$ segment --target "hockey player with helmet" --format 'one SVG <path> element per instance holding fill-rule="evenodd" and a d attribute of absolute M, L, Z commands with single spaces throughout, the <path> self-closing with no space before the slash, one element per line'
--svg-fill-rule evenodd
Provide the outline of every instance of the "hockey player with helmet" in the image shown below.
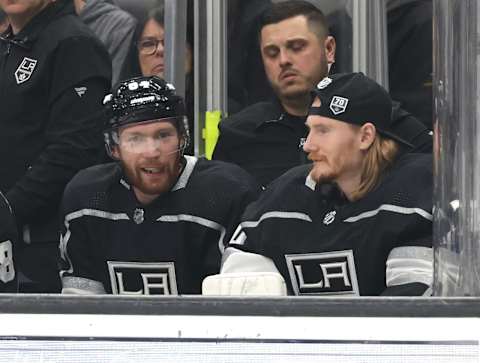
<path fill-rule="evenodd" d="M 238 166 L 182 155 L 188 143 L 188 131 L 185 126 L 183 99 L 175 94 L 173 86 L 156 77 L 138 77 L 123 82 L 115 87 L 112 94 L 106 96 L 104 102 L 109 118 L 105 138 L 107 149 L 117 162 L 92 167 L 80 172 L 68 185 L 62 202 L 64 223 L 60 246 L 63 267 L 60 273 L 62 280 L 62 292 L 81 294 L 107 293 L 136 295 L 145 294 L 171 295 L 200 293 L 202 279 L 206 276 L 218 272 L 224 245 L 230 238 L 246 205 L 256 197 L 258 189 L 252 178 Z"/>
<path fill-rule="evenodd" d="M 294 168 L 272 183 L 259 200 L 248 207 L 225 253 L 221 274 L 205 279 L 203 289 L 205 294 L 262 294 L 267 288 L 271 294 L 283 294 L 287 289 L 290 294 L 303 295 L 355 296 L 360 295 L 420 295 L 429 293 L 432 279 L 433 261 L 431 244 L 432 240 L 432 157 L 427 154 L 407 154 L 397 157 L 399 146 L 407 143 L 391 131 L 391 101 L 387 91 L 361 73 L 331 75 L 317 85 L 306 123 L 310 130 L 304 148 L 314 165 Z M 271 283 L 264 283 L 268 272 L 277 277 L 276 291 Z"/>

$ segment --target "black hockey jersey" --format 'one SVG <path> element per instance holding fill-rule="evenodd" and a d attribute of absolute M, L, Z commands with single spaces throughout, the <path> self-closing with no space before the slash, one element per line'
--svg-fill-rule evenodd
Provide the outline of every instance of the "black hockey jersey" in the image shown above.
<path fill-rule="evenodd" d="M 201 282 L 207 275 L 219 273 L 221 254 L 238 223 L 245 206 L 255 198 L 259 190 L 252 177 L 236 165 L 185 156 L 187 163 L 177 182 L 170 192 L 163 194 L 147 206 L 141 205 L 136 199 L 118 163 L 95 166 L 80 172 L 71 182 L 66 189 L 63 202 L 64 225 L 60 245 L 62 261 L 64 268 L 61 272 L 63 292 L 128 294 L 132 295 L 151 294 L 169 295 L 180 294 L 197 294 L 201 292 Z"/>
<path fill-rule="evenodd" d="M 14 260 L 14 249 L 17 242 L 17 230 L 11 208 L 5 196 L 0 191 L 0 292 L 11 292 L 9 293 L 17 292 L 17 283 Z"/>
<path fill-rule="evenodd" d="M 301 166 L 291 170 L 270 185 L 259 200 L 251 204 L 246 210 L 241 223 L 230 242 L 231 247 L 263 255 L 273 260 L 277 268 L 284 278 L 290 293 L 298 295 L 381 295 L 387 287 L 422 285 L 422 293 L 431 284 L 432 260 L 432 157 L 426 154 L 406 154 L 398 160 L 392 169 L 375 189 L 358 201 L 348 203 L 334 186 L 327 194 L 325 185 L 317 185 L 309 176 L 310 166 Z"/>

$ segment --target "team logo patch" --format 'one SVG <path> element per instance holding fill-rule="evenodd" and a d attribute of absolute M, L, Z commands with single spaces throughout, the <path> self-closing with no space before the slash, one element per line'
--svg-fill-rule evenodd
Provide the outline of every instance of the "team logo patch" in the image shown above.
<path fill-rule="evenodd" d="M 329 211 L 325 216 L 323 221 L 324 225 L 330 225 L 335 220 L 336 212 L 337 211 Z"/>
<path fill-rule="evenodd" d="M 137 208 L 134 210 L 133 219 L 136 224 L 140 224 L 144 222 L 144 210 L 140 208 Z"/>
<path fill-rule="evenodd" d="M 352 250 L 341 251 L 306 254 L 294 254 L 285 256 L 293 290 L 296 295 L 350 295 L 359 296 L 359 290 Z"/>
<path fill-rule="evenodd" d="M 107 261 L 111 284 L 112 294 L 125 295 L 177 295 L 178 293 L 176 280 L 174 262 L 160 262 L 156 263 L 152 262 L 131 262 Z"/>
<path fill-rule="evenodd" d="M 326 87 L 332 83 L 332 79 L 328 77 L 326 77 L 320 81 L 317 85 L 317 88 L 321 90 L 326 88 Z"/>
<path fill-rule="evenodd" d="M 338 96 L 334 96 L 332 99 L 329 107 L 333 114 L 336 115 L 343 113 L 345 111 L 349 101 L 347 98 L 342 97 Z"/>
<path fill-rule="evenodd" d="M 86 93 L 87 89 L 87 87 L 74 87 L 75 91 L 80 98 Z"/>
<path fill-rule="evenodd" d="M 29 80 L 31 76 L 32 75 L 37 63 L 37 60 L 26 57 L 24 57 L 24 58 L 19 66 L 15 72 L 15 77 L 17 84 L 21 84 Z"/>

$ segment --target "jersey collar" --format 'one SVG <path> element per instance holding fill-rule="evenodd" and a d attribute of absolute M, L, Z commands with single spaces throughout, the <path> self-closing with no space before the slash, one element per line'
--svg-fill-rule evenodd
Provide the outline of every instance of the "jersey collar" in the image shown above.
<path fill-rule="evenodd" d="M 171 190 L 172 191 L 176 191 L 182 189 L 184 189 L 188 183 L 188 182 L 196 164 L 198 160 L 197 158 L 193 156 L 185 155 L 184 157 L 186 160 L 186 164 L 184 169 L 181 174 L 176 183 Z"/>

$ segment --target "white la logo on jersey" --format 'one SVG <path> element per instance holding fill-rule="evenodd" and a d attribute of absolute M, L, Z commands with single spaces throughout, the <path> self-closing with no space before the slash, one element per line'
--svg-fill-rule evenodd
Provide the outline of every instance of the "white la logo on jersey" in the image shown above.
<path fill-rule="evenodd" d="M 350 295 L 359 296 L 359 290 L 353 254 L 353 250 L 347 250 L 343 251 L 285 255 L 287 265 L 293 290 L 296 295 Z"/>
<path fill-rule="evenodd" d="M 332 99 L 329 107 L 333 114 L 336 115 L 343 113 L 345 111 L 349 101 L 347 98 L 342 97 L 338 96 L 334 96 Z"/>
<path fill-rule="evenodd" d="M 173 262 L 131 262 L 107 261 L 112 291 L 112 294 L 127 295 L 178 295 L 175 271 L 175 267 Z"/>
<path fill-rule="evenodd" d="M 25 82 L 29 80 L 31 76 L 32 75 L 37 63 L 37 60 L 26 57 L 24 57 L 24 58 L 19 66 L 15 72 L 15 77 L 17 84 L 20 84 Z"/>

